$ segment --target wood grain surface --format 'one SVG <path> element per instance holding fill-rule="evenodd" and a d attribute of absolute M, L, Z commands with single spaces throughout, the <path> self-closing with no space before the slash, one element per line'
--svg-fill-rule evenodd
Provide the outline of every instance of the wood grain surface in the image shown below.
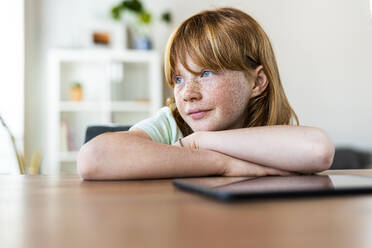
<path fill-rule="evenodd" d="M 53 176 L 9 176 L 1 175 L 0 180 L 0 248 L 13 247 L 372 247 L 372 195 L 366 195 L 335 197 L 252 200 L 234 203 L 224 203 L 181 191 L 173 187 L 171 180 L 101 181 L 84 181 L 75 175 Z M 348 173 L 372 176 L 372 170 L 328 171 L 322 174 L 333 174 Z"/>

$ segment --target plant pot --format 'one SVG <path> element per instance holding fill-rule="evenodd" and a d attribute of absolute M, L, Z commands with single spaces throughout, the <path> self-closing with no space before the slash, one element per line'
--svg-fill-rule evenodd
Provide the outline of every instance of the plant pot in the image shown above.
<path fill-rule="evenodd" d="M 136 36 L 134 39 L 134 48 L 140 50 L 151 50 L 152 48 L 152 43 L 151 39 L 145 36 Z"/>
<path fill-rule="evenodd" d="M 83 97 L 83 91 L 81 87 L 72 87 L 71 89 L 70 87 L 69 98 L 70 96 L 70 101 L 82 101 Z"/>

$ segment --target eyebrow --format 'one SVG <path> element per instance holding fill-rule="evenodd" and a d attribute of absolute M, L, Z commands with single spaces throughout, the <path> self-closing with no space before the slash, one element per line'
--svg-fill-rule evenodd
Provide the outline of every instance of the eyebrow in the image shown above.
<path fill-rule="evenodd" d="M 190 67 L 188 70 L 184 65 L 185 70 L 191 73 L 192 74 L 196 75 L 201 73 L 205 70 L 207 69 L 213 72 L 214 72 L 216 71 L 208 68 L 206 68 L 199 66 L 200 70 L 196 71 L 191 70 Z M 182 75 L 179 70 L 175 70 L 174 73 L 174 75 Z"/>

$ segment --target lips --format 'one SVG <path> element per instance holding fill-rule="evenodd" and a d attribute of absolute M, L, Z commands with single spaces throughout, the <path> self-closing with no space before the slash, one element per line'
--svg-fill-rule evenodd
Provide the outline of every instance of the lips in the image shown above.
<path fill-rule="evenodd" d="M 197 109 L 193 109 L 188 112 L 188 114 L 192 119 L 196 120 L 201 119 L 207 115 L 210 110 L 203 110 Z"/>

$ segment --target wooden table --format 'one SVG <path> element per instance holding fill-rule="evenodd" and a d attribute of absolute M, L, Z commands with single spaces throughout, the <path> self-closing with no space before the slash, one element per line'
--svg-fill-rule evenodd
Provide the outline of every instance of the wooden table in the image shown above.
<path fill-rule="evenodd" d="M 255 200 L 237 203 L 223 203 L 210 200 L 201 196 L 183 192 L 173 187 L 170 180 L 118 181 L 83 181 L 77 175 L 65 176 L 4 176 L 0 177 L 0 248 L 15 247 L 162 247 L 372 247 L 372 195 L 366 195 L 339 197 Z M 372 169 L 362 171 L 346 171 L 355 174 L 362 174 L 372 176 Z M 343 171 L 334 171 L 329 173 L 346 173 Z"/>

